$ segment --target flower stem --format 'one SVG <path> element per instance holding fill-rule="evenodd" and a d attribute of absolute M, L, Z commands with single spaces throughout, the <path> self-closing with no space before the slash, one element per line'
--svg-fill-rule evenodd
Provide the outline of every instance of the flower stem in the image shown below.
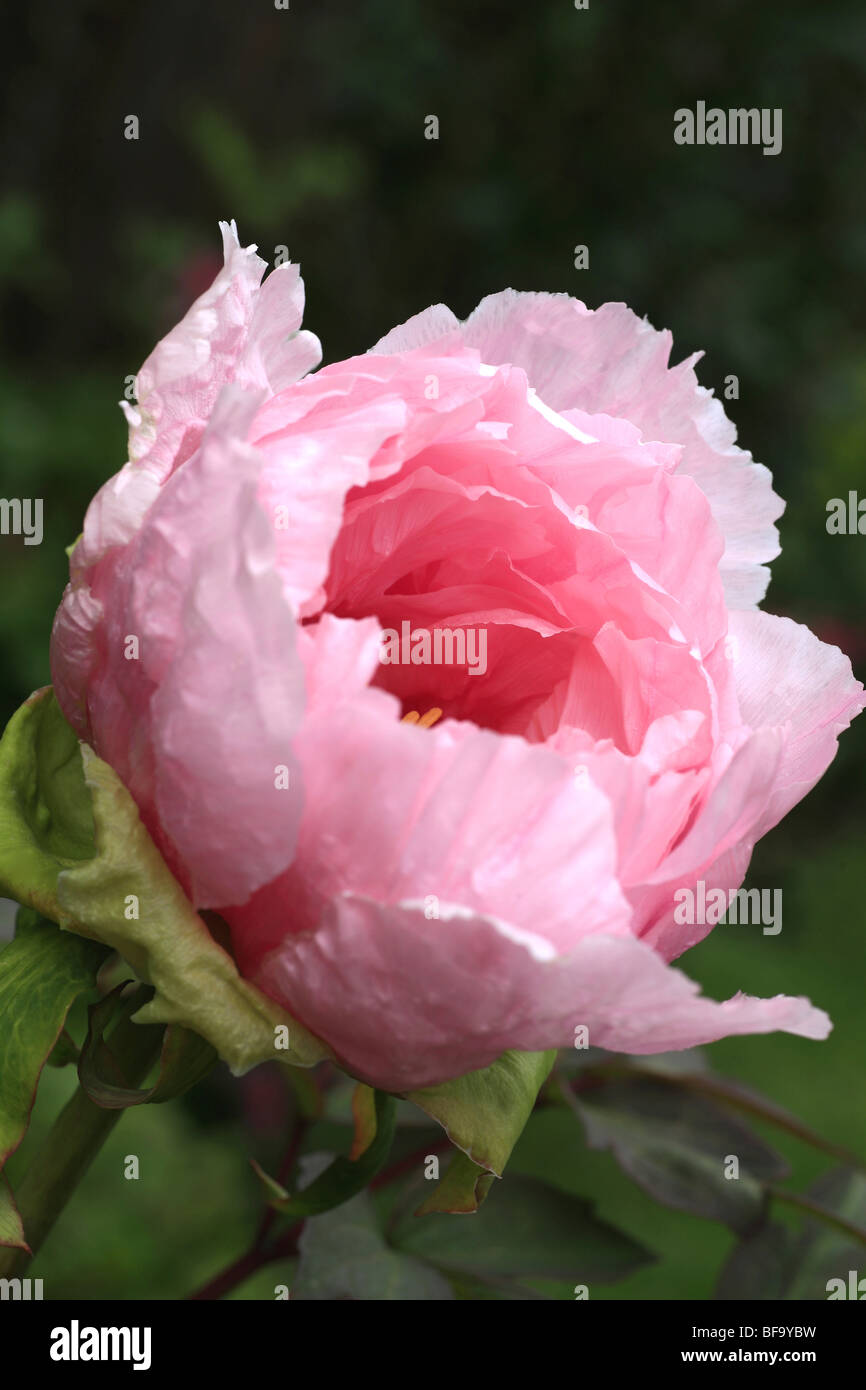
<path fill-rule="evenodd" d="M 301 1220 L 290 1227 L 269 1245 L 255 1244 L 246 1252 L 195 1293 L 188 1295 L 188 1301 L 212 1301 L 221 1299 L 225 1294 L 232 1291 L 260 1269 L 278 1260 L 290 1258 L 298 1253 L 298 1239 L 306 1222 Z"/>
<path fill-rule="evenodd" d="M 773 1199 L 786 1203 L 841 1232 L 861 1244 L 866 1245 L 866 1229 L 816 1202 L 808 1196 L 781 1188 L 770 1184 L 766 1189 Z"/>
<path fill-rule="evenodd" d="M 0 1248 L 0 1276 L 18 1275 L 38 1251 L 96 1155 L 122 1115 L 123 1110 L 98 1107 L 79 1086 L 58 1116 L 15 1190 L 15 1198 L 31 1253 L 17 1248 Z M 135 1024 L 126 1018 L 111 1033 L 111 1051 L 122 1063 L 127 1085 L 134 1086 L 142 1082 L 159 1054 L 163 1030 L 153 1026 Z"/>
<path fill-rule="evenodd" d="M 396 1102 L 393 1096 L 377 1091 L 375 1097 L 377 1123 L 374 1138 L 356 1160 L 337 1155 L 326 1170 L 306 1188 L 284 1202 L 272 1202 L 261 1220 L 250 1248 L 196 1292 L 186 1296 L 193 1301 L 217 1300 L 233 1290 L 261 1268 L 277 1260 L 297 1255 L 299 1239 L 308 1217 L 330 1211 L 348 1201 L 367 1186 L 374 1186 L 376 1176 L 383 1168 L 391 1148 L 396 1123 Z M 315 1106 L 300 1117 L 280 1169 L 280 1183 L 288 1180 L 307 1130 Z M 279 1214 L 297 1217 L 284 1232 L 268 1240 L 272 1227 Z M 401 1165 L 395 1165 L 395 1175 Z"/>

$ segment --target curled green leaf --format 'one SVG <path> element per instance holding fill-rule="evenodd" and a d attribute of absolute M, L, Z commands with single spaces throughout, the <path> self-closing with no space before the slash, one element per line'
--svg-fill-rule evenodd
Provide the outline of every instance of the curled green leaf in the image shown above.
<path fill-rule="evenodd" d="M 211 1045 L 197 1035 L 175 1025 L 164 1030 L 157 1079 L 149 1088 L 130 1087 L 124 1071 L 123 1058 L 114 1054 L 108 1028 L 134 1013 L 153 995 L 150 987 L 142 987 L 124 996 L 125 985 L 120 985 L 89 1010 L 89 1027 L 78 1065 L 79 1080 L 89 1098 L 103 1108 L 122 1109 L 135 1105 L 164 1102 L 182 1094 L 203 1078 L 216 1062 L 217 1055 Z"/>
<path fill-rule="evenodd" d="M 288 1217 L 294 1219 L 306 1218 L 339 1206 L 364 1189 L 383 1165 L 390 1151 L 396 1126 L 396 1102 L 393 1096 L 375 1090 L 375 1132 L 370 1142 L 357 1159 L 341 1156 L 334 1159 L 329 1166 L 304 1189 L 285 1200 L 275 1197 L 270 1204 Z"/>

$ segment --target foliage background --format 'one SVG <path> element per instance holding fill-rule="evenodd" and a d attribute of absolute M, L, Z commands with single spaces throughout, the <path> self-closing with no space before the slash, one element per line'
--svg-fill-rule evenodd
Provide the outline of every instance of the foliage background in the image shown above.
<path fill-rule="evenodd" d="M 866 257 L 866 12 L 859 1 L 718 0 L 711 6 L 596 0 L 582 13 L 568 0 L 370 0 L 336 3 L 204 0 L 117 7 L 104 0 L 34 0 L 5 25 L 3 188 L 0 197 L 0 495 L 43 497 L 46 534 L 41 548 L 0 537 L 0 712 L 4 718 L 48 677 L 47 638 L 66 572 L 64 547 L 76 537 L 89 496 L 125 460 L 125 428 L 116 401 L 152 346 L 210 280 L 218 265 L 217 218 L 232 217 L 268 259 L 282 242 L 303 265 L 309 326 L 321 336 L 328 361 L 363 350 L 395 323 L 439 299 L 463 316 L 484 294 L 506 287 L 568 291 L 592 305 L 621 299 L 675 335 L 675 359 L 705 348 L 701 380 L 719 392 L 728 373 L 738 374 L 741 399 L 727 404 L 745 446 L 770 467 L 787 506 L 767 607 L 805 621 L 850 653 L 862 677 L 866 645 L 861 619 L 866 541 L 826 534 L 826 501 L 864 486 Z M 860 791 L 866 720 L 859 721 L 820 787 L 756 851 L 748 883 L 784 890 L 784 931 L 774 938 L 748 927 L 722 927 L 688 957 L 687 968 L 713 995 L 807 993 L 833 1015 L 836 1030 L 825 1045 L 781 1036 L 723 1041 L 707 1051 L 716 1067 L 759 1087 L 828 1136 L 866 1153 L 863 1093 L 864 809 Z M 179 1296 L 239 1253 L 250 1232 L 257 1195 L 244 1155 L 276 1152 L 287 1109 L 281 1083 L 265 1071 L 239 1085 L 220 1075 L 180 1103 L 128 1114 L 38 1262 L 56 1297 Z M 658 1208 L 581 1140 L 533 1123 L 512 1164 L 598 1200 L 600 1212 L 659 1252 L 659 1262 L 593 1297 L 706 1298 L 732 1237 L 723 1227 Z M 681 148 L 673 145 L 673 110 L 696 103 L 784 108 L 784 153 L 773 159 L 755 148 Z M 37 1128 L 72 1078 L 53 1071 L 37 1106 Z M 786 1148 L 803 1183 L 823 1164 L 798 1146 Z M 147 1181 L 123 1183 L 119 1156 L 139 1152 Z M 123 139 L 124 116 L 140 116 L 141 140 Z M 573 246 L 590 246 L 590 270 L 573 269 Z M 440 116 L 439 142 L 423 139 L 425 115 Z"/>

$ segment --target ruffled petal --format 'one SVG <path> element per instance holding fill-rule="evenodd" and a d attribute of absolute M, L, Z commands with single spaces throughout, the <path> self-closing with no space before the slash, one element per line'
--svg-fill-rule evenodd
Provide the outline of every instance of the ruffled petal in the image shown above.
<path fill-rule="evenodd" d="M 780 552 L 775 524 L 785 505 L 773 492 L 770 472 L 735 445 L 736 430 L 711 392 L 699 386 L 693 368 L 698 355 L 669 368 L 672 334 L 655 330 L 623 304 L 608 303 L 593 311 L 568 295 L 507 292 L 486 297 L 462 326 L 465 340 L 480 351 L 484 361 L 497 365 L 508 362 L 521 366 L 546 404 L 561 412 L 576 408 L 621 417 L 639 426 L 644 438 L 682 445 L 683 452 L 676 471 L 693 477 L 708 499 L 726 544 L 721 566 L 729 607 L 750 608 L 764 596 L 769 577 L 765 564 Z"/>
<path fill-rule="evenodd" d="M 88 684 L 95 751 L 115 768 L 138 803 L 144 820 L 197 906 L 210 907 L 228 901 L 241 902 L 291 862 L 302 805 L 301 780 L 292 742 L 304 712 L 304 675 L 296 644 L 294 619 L 273 564 L 273 532 L 256 496 L 263 459 L 243 440 L 259 397 L 230 386 L 215 409 L 201 450 L 165 485 L 135 539 L 121 552 L 111 552 L 93 574 L 95 593 L 110 596 L 101 640 L 102 664 Z M 127 660 L 130 636 L 138 643 L 138 656 Z"/>

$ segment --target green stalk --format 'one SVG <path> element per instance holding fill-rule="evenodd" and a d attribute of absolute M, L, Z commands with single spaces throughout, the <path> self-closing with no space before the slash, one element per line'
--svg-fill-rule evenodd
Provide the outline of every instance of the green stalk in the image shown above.
<path fill-rule="evenodd" d="M 14 1195 L 31 1253 L 12 1247 L 0 1247 L 0 1276 L 13 1277 L 19 1275 L 39 1249 L 87 1170 L 123 1113 L 123 1109 L 109 1109 L 97 1106 L 80 1086 L 58 1116 L 16 1188 Z M 147 1075 L 160 1052 L 163 1029 L 138 1025 L 124 1018 L 111 1033 L 111 1051 L 122 1061 L 123 1071 L 129 1086 L 139 1085 Z"/>

